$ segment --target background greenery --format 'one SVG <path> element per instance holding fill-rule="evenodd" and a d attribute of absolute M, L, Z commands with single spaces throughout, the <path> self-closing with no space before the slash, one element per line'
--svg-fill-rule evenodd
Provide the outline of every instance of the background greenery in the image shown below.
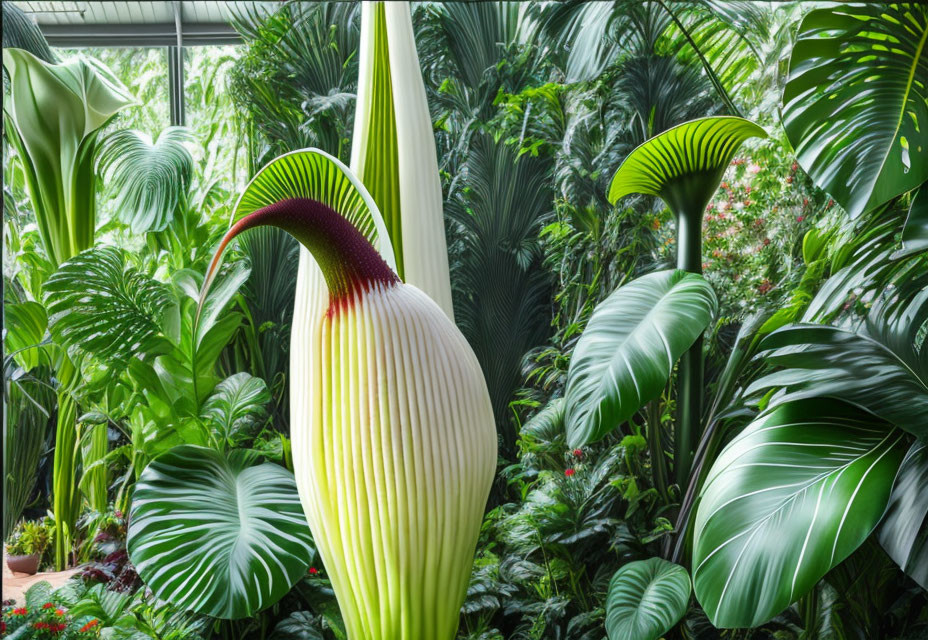
<path fill-rule="evenodd" d="M 884 323 L 873 293 L 909 280 L 924 287 L 925 255 L 892 262 L 912 197 L 894 198 L 874 215 L 852 218 L 801 169 L 778 113 L 800 21 L 812 8 L 802 3 L 628 2 L 597 3 L 422 3 L 412 14 L 439 150 L 456 318 L 487 376 L 499 433 L 501 463 L 483 527 L 458 637 L 473 639 L 603 639 L 607 602 L 624 597 L 609 584 L 617 570 L 635 560 L 679 555 L 678 516 L 688 497 L 671 472 L 676 399 L 673 378 L 621 428 L 580 449 L 567 447 L 563 401 L 572 354 L 596 307 L 624 283 L 673 265 L 677 241 L 671 212 L 656 197 L 630 197 L 612 206 L 606 196 L 611 178 L 631 149 L 676 124 L 707 115 L 740 114 L 762 125 L 770 137 L 750 140 L 739 149 L 703 216 L 703 270 L 719 301 L 706 338 L 705 422 L 720 446 L 740 432 L 769 400 L 762 378 L 788 362 L 757 358 L 760 339 L 776 328 L 800 319 L 873 336 Z M 333 595 L 319 560 L 310 553 L 307 572 L 276 605 L 234 622 L 188 613 L 159 601 L 142 585 L 125 552 L 126 518 L 137 481 L 143 491 L 147 463 L 177 445 L 239 450 L 289 468 L 288 347 L 297 247 L 283 232 L 263 229 L 243 238 L 227 259 L 205 319 L 195 331 L 191 317 L 203 272 L 243 185 L 265 162 L 286 151 L 314 146 L 347 160 L 354 112 L 360 16 L 352 3 L 288 3 L 263 16 L 241 4 L 237 21 L 243 46 L 187 49 L 187 130 L 168 134 L 166 52 L 155 49 L 54 50 L 60 60 L 77 53 L 96 57 L 124 83 L 140 104 L 122 112 L 103 132 L 100 171 L 135 144 L 126 178 L 99 184 L 96 246 L 57 270 L 40 243 L 16 152 L 4 152 L 5 443 L 4 537 L 19 519 L 54 515 L 55 427 L 62 385 L 58 361 L 65 350 L 79 373 L 66 395 L 77 407 L 71 490 L 79 506 L 67 564 L 81 564 L 81 578 L 54 594 L 33 592 L 30 608 L 48 600 L 69 609 L 75 632 L 93 618 L 115 638 L 344 638 Z M 756 629 L 716 630 L 686 590 L 686 612 L 667 638 L 918 638 L 928 631 L 928 596 L 871 537 L 789 608 Z M 165 226 L 141 232 L 131 224 L 124 193 L 154 158 L 175 176 L 160 209 Z M 915 360 L 924 355 L 925 329 L 919 324 L 909 337 Z M 142 131 L 142 145 L 116 133 Z M 117 315 L 110 310 L 114 296 L 125 301 Z"/>

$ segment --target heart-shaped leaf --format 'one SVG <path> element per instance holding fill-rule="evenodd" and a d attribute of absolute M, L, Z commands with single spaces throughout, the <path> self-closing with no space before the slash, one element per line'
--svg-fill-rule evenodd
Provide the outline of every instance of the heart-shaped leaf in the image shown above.
<path fill-rule="evenodd" d="M 693 578 L 696 596 L 714 625 L 720 628 L 753 627 L 764 623 L 809 591 L 826 573 L 852 553 L 873 531 L 885 511 L 894 479 L 904 453 L 903 432 L 854 407 L 832 399 L 812 398 L 782 405 L 758 417 L 721 452 L 707 476 L 696 515 L 693 546 Z"/>
<path fill-rule="evenodd" d="M 657 640 L 672 628 L 686 612 L 691 592 L 691 583 L 689 575 L 683 567 L 659 558 L 651 558 L 626 564 L 616 572 L 610 582 L 606 602 L 606 614 L 605 627 L 610 640 Z"/>
<path fill-rule="evenodd" d="M 293 474 L 273 463 L 253 464 L 256 458 L 238 449 L 227 456 L 216 450 L 184 444 L 156 458 L 141 474 L 134 491 L 127 542 L 130 558 L 144 581 L 157 596 L 181 608 L 224 619 L 244 618 L 277 602 L 306 572 L 312 553 L 310 530 L 301 507 Z"/>
<path fill-rule="evenodd" d="M 879 531 L 879 541 L 888 554 L 904 571 L 924 588 L 928 591 L 928 490 L 928 445 L 917 441 L 910 449 L 902 463 L 891 495 L 888 510 Z"/>
<path fill-rule="evenodd" d="M 568 373 L 566 393 L 566 419 L 569 447 L 576 447 L 600 439 L 630 417 L 643 405 L 658 396 L 669 379 L 675 362 L 705 330 L 717 308 L 717 299 L 711 287 L 701 276 L 679 270 L 666 270 L 645 275 L 619 288 L 596 308 L 574 351 Z"/>
<path fill-rule="evenodd" d="M 873 2 L 831 6 L 810 12 L 803 20 L 790 59 L 789 78 L 783 93 L 783 124 L 800 164 L 820 187 L 828 191 L 853 218 L 921 185 L 928 177 L 928 150 L 924 131 L 928 128 L 928 6 L 916 3 L 893 4 Z"/>

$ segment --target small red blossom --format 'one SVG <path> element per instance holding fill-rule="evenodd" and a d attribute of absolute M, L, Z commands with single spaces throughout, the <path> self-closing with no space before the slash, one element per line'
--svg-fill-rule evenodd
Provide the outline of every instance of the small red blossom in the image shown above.
<path fill-rule="evenodd" d="M 771 242 L 769 238 L 765 237 L 763 240 L 763 245 L 765 246 L 769 246 L 770 242 Z"/>
<path fill-rule="evenodd" d="M 53 609 L 55 606 L 52 602 L 48 602 L 44 604 L 42 608 L 45 610 Z"/>
<path fill-rule="evenodd" d="M 574 476 L 576 472 L 574 468 L 569 468 L 565 470 L 565 476 L 570 477 Z"/>
<path fill-rule="evenodd" d="M 791 171 L 795 172 L 798 168 L 798 164 L 797 162 L 793 162 L 791 166 Z"/>
<path fill-rule="evenodd" d="M 49 628 L 49 624 L 45 622 L 37 622 L 33 623 L 33 628 L 37 630 L 43 630 Z"/>
<path fill-rule="evenodd" d="M 21 616 L 27 615 L 28 611 L 26 607 L 22 607 L 18 608 L 14 608 L 12 612 L 12 615 Z"/>
<path fill-rule="evenodd" d="M 55 615 L 60 617 L 65 615 L 65 611 L 59 608 L 55 610 Z"/>
<path fill-rule="evenodd" d="M 578 448 L 573 450 L 573 455 L 578 458 L 582 458 L 583 454 L 583 453 L 582 449 Z"/>
<path fill-rule="evenodd" d="M 803 199 L 803 207 L 807 207 L 809 203 L 809 199 L 807 197 Z"/>
<path fill-rule="evenodd" d="M 769 280 L 765 278 L 758 287 L 758 291 L 761 295 L 765 295 L 767 293 L 773 288 L 773 284 Z"/>
<path fill-rule="evenodd" d="M 765 223 L 765 219 L 763 218 L 758 218 L 754 220 L 754 226 L 759 227 L 763 226 Z"/>
<path fill-rule="evenodd" d="M 750 206 L 752 203 L 753 202 L 749 199 L 747 199 L 743 201 L 745 206 Z"/>
<path fill-rule="evenodd" d="M 318 570 L 314 567 L 310 567 L 309 570 L 309 574 L 312 575 L 316 575 L 318 574 Z"/>
<path fill-rule="evenodd" d="M 835 203 L 833 199 L 829 199 L 827 203 L 826 204 L 825 209 L 826 211 L 833 207 Z"/>
<path fill-rule="evenodd" d="M 796 219 L 797 222 L 801 222 L 804 220 L 804 216 L 800 215 L 801 216 L 797 216 Z"/>
<path fill-rule="evenodd" d="M 92 619 L 80 628 L 80 632 L 87 632 L 95 627 L 99 624 L 99 620 L 95 619 Z"/>
<path fill-rule="evenodd" d="M 4 621 L 0 621 L 0 633 L 6 633 L 7 627 L 5 622 Z"/>
<path fill-rule="evenodd" d="M 727 181 L 723 181 L 722 183 L 721 181 L 720 187 L 726 190 L 730 189 L 729 188 L 729 185 Z"/>
<path fill-rule="evenodd" d="M 790 185 L 793 181 L 793 177 L 792 176 L 788 176 L 786 179 L 786 183 Z"/>
<path fill-rule="evenodd" d="M 703 270 L 707 270 L 709 268 L 710 264 L 707 262 L 703 262 L 702 265 Z"/>

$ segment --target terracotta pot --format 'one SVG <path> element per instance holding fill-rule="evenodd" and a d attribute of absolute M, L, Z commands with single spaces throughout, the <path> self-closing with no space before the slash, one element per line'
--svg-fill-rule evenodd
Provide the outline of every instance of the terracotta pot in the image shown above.
<path fill-rule="evenodd" d="M 41 554 L 33 554 L 31 555 L 7 556 L 6 561 L 10 570 L 15 573 L 24 573 L 29 575 L 33 575 L 37 573 L 40 561 Z"/>

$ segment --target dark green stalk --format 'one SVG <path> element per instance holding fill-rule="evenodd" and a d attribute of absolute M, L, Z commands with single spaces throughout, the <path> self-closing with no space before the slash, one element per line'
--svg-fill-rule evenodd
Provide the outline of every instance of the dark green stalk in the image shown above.
<path fill-rule="evenodd" d="M 700 435 L 700 425 L 703 384 L 703 341 L 701 336 L 681 358 L 678 370 L 677 415 L 674 448 L 674 465 L 677 484 L 684 490 L 687 486 L 696 448 Z M 701 250 L 702 243 L 701 215 L 705 203 L 697 203 L 698 209 L 694 211 L 691 200 L 677 210 L 677 268 L 700 275 L 702 271 L 702 261 Z"/>

